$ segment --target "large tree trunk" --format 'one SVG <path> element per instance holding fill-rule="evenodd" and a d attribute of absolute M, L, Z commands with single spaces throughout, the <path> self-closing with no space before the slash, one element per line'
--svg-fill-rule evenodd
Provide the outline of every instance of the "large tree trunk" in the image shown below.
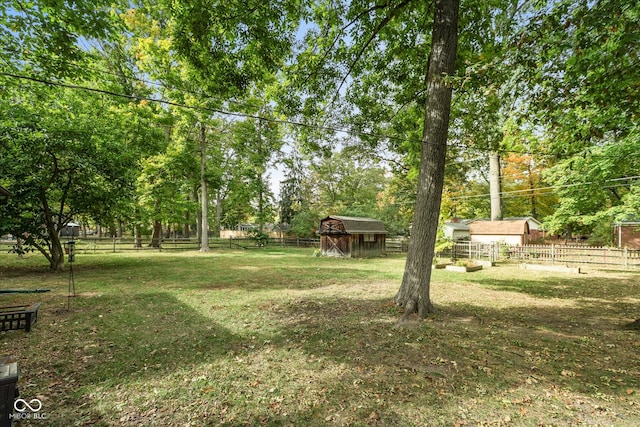
<path fill-rule="evenodd" d="M 430 295 L 431 264 L 433 259 L 444 178 L 444 171 L 449 120 L 451 105 L 452 89 L 444 77 L 453 75 L 455 68 L 455 60 L 457 44 L 457 25 L 459 5 L 459 0 L 436 0 L 432 38 L 432 46 L 426 78 L 427 86 L 427 97 L 418 185 L 411 236 L 402 284 L 395 298 L 396 303 L 405 309 L 404 318 L 416 312 L 422 319 L 433 311 Z"/>
<path fill-rule="evenodd" d="M 201 155 L 201 198 L 202 206 L 201 204 L 202 217 L 201 224 L 202 228 L 201 237 L 200 252 L 210 252 L 208 237 L 208 201 L 206 175 L 206 129 L 203 123 L 201 125 L 201 137 L 200 141 Z"/>
<path fill-rule="evenodd" d="M 490 167 L 489 180 L 490 190 L 491 212 L 491 221 L 498 221 L 503 219 L 502 200 L 501 195 L 502 197 L 501 167 L 500 154 L 496 152 L 490 153 Z"/>

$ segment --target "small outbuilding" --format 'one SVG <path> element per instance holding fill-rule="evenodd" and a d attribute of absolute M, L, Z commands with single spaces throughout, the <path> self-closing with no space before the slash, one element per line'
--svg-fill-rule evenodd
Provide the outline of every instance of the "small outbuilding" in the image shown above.
<path fill-rule="evenodd" d="M 320 219 L 319 232 L 321 239 L 321 248 L 322 254 L 326 256 L 359 258 L 380 256 L 385 254 L 386 232 L 382 221 L 370 218 L 339 216 L 329 216 L 321 220 Z"/>
<path fill-rule="evenodd" d="M 443 230 L 445 237 L 453 241 L 469 240 L 470 235 L 470 231 L 469 224 L 474 220 L 461 219 L 455 218 L 450 221 L 445 222 L 443 226 Z"/>
<path fill-rule="evenodd" d="M 618 248 L 640 249 L 640 220 L 634 219 L 632 220 L 628 220 L 616 222 L 614 225 L 614 239 L 615 243 Z"/>
<path fill-rule="evenodd" d="M 486 243 L 503 242 L 512 245 L 522 245 L 527 244 L 530 240 L 530 234 L 528 220 L 504 220 L 502 221 L 475 221 L 470 224 L 470 238 L 471 242 Z"/>

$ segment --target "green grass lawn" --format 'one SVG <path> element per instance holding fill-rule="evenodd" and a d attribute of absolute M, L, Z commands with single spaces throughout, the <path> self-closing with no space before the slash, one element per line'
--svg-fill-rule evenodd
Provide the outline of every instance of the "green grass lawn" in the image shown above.
<path fill-rule="evenodd" d="M 170 426 L 249 425 L 536 426 L 541 425 L 640 426 L 640 334 L 621 327 L 640 316 L 640 273 L 591 271 L 580 275 L 534 272 L 507 265 L 468 274 L 435 270 L 432 279 L 432 297 L 439 312 L 426 320 L 398 324 L 401 313 L 392 303 L 400 284 L 405 260 L 401 257 L 361 260 L 316 258 L 311 250 L 264 250 L 244 251 L 79 255 L 74 270 L 77 294 L 67 312 L 68 275 L 48 272 L 44 259 L 34 254 L 24 259 L 0 253 L 0 289 L 51 288 L 50 294 L 0 294 L 2 305 L 41 301 L 40 318 L 30 333 L 14 331 L 0 333 L 0 354 L 15 354 L 20 366 L 19 392 L 24 399 L 40 398 L 47 420 L 22 421 L 20 426 Z"/>

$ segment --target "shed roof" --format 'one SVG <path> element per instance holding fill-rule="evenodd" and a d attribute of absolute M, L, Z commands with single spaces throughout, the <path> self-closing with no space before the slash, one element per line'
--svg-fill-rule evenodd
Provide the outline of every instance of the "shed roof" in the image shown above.
<path fill-rule="evenodd" d="M 352 234 L 372 233 L 375 234 L 387 234 L 386 230 L 382 221 L 376 219 L 360 217 L 353 217 L 331 215 L 321 220 L 321 222 L 328 219 L 333 219 L 341 221 L 344 226 L 346 232 Z"/>
<path fill-rule="evenodd" d="M 470 234 L 475 235 L 521 235 L 526 234 L 530 231 L 526 220 L 504 220 L 502 221 L 477 221 L 470 224 Z"/>

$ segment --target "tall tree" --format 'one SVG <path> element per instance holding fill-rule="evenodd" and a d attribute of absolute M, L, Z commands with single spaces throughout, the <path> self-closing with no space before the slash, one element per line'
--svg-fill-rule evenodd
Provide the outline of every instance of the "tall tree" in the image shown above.
<path fill-rule="evenodd" d="M 451 105 L 452 88 L 446 79 L 454 74 L 458 34 L 458 22 L 459 2 L 455 0 L 436 0 L 429 63 L 425 79 L 427 87 L 421 160 L 411 239 L 402 284 L 395 298 L 396 303 L 404 308 L 405 317 L 414 313 L 425 318 L 433 309 L 430 297 L 431 264 L 434 254 L 443 185 L 449 117 Z"/>
<path fill-rule="evenodd" d="M 640 72 L 638 56 L 640 41 L 637 36 L 637 29 L 640 24 L 640 7 L 636 2 L 628 0 L 600 0 L 592 2 L 576 2 L 564 0 L 551 2 L 531 19 L 521 30 L 514 49 L 514 66 L 518 65 L 522 74 L 521 93 L 526 94 L 521 122 L 529 121 L 529 126 L 546 134 L 547 144 L 540 147 L 554 165 L 546 177 L 554 184 L 559 197 L 559 206 L 547 221 L 555 231 L 589 230 L 597 221 L 623 211 L 633 211 L 632 204 L 626 209 L 622 207 L 636 198 L 627 196 L 637 191 L 636 176 L 640 173 L 633 156 L 628 156 L 637 146 L 640 124 L 640 108 L 637 101 L 640 90 Z"/>
<path fill-rule="evenodd" d="M 48 259 L 52 269 L 60 270 L 64 269 L 64 256 L 58 231 L 75 216 L 83 215 L 95 218 L 109 218 L 121 200 L 131 197 L 133 187 L 131 170 L 135 167 L 135 152 L 130 145 L 133 141 L 117 108 L 109 108 L 104 99 L 71 89 L 51 88 L 34 83 L 2 88 L 5 95 L 0 106 L 0 168 L 3 172 L 3 182 L 15 195 L 0 211 L 0 228 L 22 238 L 28 244 L 38 249 Z"/>

